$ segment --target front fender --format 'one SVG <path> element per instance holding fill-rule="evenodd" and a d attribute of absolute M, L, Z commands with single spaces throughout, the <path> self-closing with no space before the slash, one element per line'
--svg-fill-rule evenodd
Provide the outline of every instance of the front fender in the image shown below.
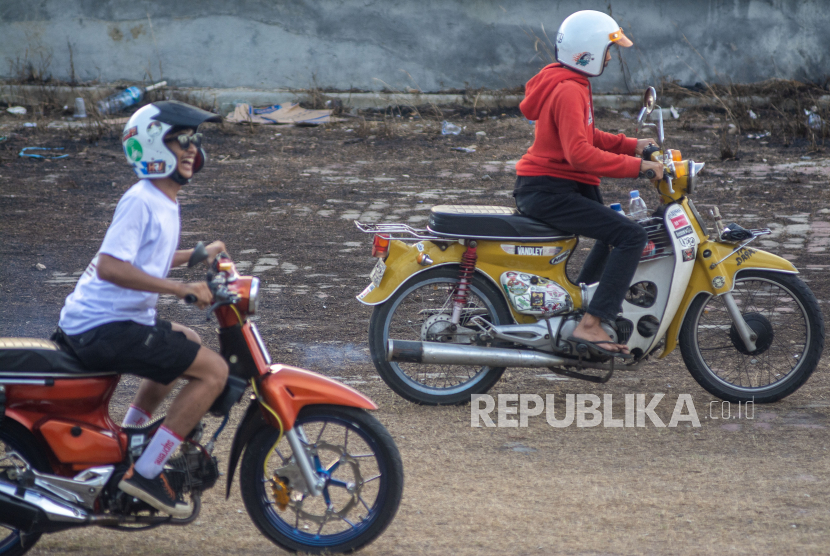
<path fill-rule="evenodd" d="M 348 386 L 319 374 L 299 368 L 283 365 L 273 365 L 270 372 L 262 377 L 258 385 L 259 392 L 264 400 L 279 416 L 286 431 L 292 428 L 299 412 L 304 406 L 324 404 L 347 406 L 371 410 L 379 408 L 368 397 Z M 266 413 L 265 420 L 274 426 L 279 426 L 270 414 Z"/>
<path fill-rule="evenodd" d="M 414 244 L 408 244 L 399 240 L 394 240 L 390 242 L 389 254 L 385 261 L 386 269 L 379 285 L 375 287 L 371 285 L 356 298 L 365 305 L 377 305 L 386 301 L 402 284 L 415 275 L 437 267 L 452 264 L 458 264 L 466 247 L 457 242 L 453 242 L 443 250 L 436 244 L 430 241 L 425 241 Z M 433 264 L 425 267 L 417 263 L 417 256 L 423 252 L 432 259 Z"/>
<path fill-rule="evenodd" d="M 797 274 L 798 270 L 786 259 L 762 250 L 758 250 L 747 247 L 738 251 L 716 265 L 716 263 L 731 253 L 735 249 L 735 245 L 710 241 L 705 241 L 699 245 L 694 269 L 683 298 L 671 324 L 667 330 L 665 347 L 659 358 L 664 358 L 676 348 L 680 329 L 689 307 L 698 295 L 721 295 L 733 291 L 735 276 L 746 270 L 763 270 L 793 274 Z M 703 257 L 707 250 L 711 254 L 707 257 Z"/>

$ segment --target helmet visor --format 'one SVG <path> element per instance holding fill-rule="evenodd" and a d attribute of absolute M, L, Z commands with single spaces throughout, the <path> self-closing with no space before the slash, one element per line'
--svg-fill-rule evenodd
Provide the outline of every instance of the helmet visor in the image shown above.
<path fill-rule="evenodd" d="M 616 31 L 609 34 L 609 40 L 619 46 L 624 47 L 629 47 L 633 46 L 633 42 L 629 38 L 624 35 L 622 28 L 621 28 Z"/>

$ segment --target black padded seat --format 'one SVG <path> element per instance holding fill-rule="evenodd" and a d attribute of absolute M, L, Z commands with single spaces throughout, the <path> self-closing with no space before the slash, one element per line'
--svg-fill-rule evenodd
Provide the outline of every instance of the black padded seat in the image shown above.
<path fill-rule="evenodd" d="M 53 377 L 63 375 L 81 375 L 98 376 L 117 373 L 110 372 L 92 371 L 83 367 L 81 363 L 74 355 L 62 350 L 60 346 L 54 342 L 48 340 L 33 338 L 0 338 L 0 383 L 6 378 L 29 376 L 40 377 Z"/>
<path fill-rule="evenodd" d="M 439 205 L 431 209 L 427 227 L 430 232 L 440 237 L 503 240 L 548 241 L 571 238 L 575 235 L 551 227 L 541 221 L 522 215 L 515 208 L 496 206 L 459 205 Z"/>

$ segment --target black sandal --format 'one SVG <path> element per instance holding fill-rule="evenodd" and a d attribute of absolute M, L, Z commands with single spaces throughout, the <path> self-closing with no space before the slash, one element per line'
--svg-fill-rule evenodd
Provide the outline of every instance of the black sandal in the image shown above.
<path fill-rule="evenodd" d="M 567 339 L 568 341 L 578 344 L 583 344 L 590 348 L 594 349 L 601 354 L 613 357 L 618 357 L 625 360 L 633 359 L 634 356 L 630 353 L 624 353 L 620 351 L 611 351 L 599 346 L 599 344 L 606 344 L 617 345 L 616 342 L 610 341 L 600 341 L 594 342 L 572 336 Z"/>

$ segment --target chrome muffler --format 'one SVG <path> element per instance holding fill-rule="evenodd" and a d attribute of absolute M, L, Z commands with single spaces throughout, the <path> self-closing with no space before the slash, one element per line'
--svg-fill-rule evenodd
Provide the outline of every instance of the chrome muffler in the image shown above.
<path fill-rule="evenodd" d="M 0 522 L 26 532 L 38 531 L 43 532 L 57 531 L 69 527 L 85 524 L 89 522 L 89 514 L 81 508 L 58 498 L 30 488 L 21 488 L 19 485 L 0 480 Z"/>
<path fill-rule="evenodd" d="M 388 340 L 387 347 L 387 361 L 410 362 L 428 364 L 441 364 L 504 367 L 529 367 L 540 368 L 557 367 L 565 365 L 577 365 L 576 361 L 562 358 L 548 353 L 530 350 L 514 349 L 432 342 L 420 342 L 397 340 Z"/>

